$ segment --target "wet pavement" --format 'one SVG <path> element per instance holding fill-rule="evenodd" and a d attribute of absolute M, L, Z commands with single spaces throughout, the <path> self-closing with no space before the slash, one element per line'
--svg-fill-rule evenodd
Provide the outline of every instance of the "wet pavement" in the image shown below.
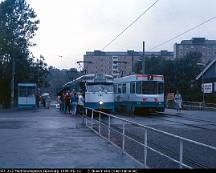
<path fill-rule="evenodd" d="M 50 109 L 45 109 L 21 111 L 16 111 L 18 110 L 0 112 L 0 168 L 142 168 L 142 166 L 137 163 L 126 155 L 122 154 L 122 152 L 111 144 L 98 136 L 83 125 L 83 119 L 79 117 L 72 117 L 71 115 L 58 112 L 54 107 Z"/>

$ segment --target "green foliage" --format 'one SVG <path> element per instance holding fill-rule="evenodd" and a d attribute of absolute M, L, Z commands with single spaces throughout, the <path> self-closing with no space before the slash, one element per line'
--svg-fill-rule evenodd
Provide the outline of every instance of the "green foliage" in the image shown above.
<path fill-rule="evenodd" d="M 68 82 L 75 79 L 80 76 L 81 76 L 82 73 L 78 71 L 74 68 L 72 68 L 68 70 L 65 69 L 61 70 L 57 69 L 53 67 L 49 67 L 48 82 L 49 80 L 49 89 L 50 93 L 54 96 L 56 96 L 59 91 L 61 90 L 63 85 Z"/>

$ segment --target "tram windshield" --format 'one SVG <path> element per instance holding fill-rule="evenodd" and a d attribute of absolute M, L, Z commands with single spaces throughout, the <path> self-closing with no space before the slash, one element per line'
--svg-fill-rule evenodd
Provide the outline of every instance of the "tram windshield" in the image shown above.
<path fill-rule="evenodd" d="M 87 82 L 86 87 L 87 92 L 113 92 L 113 84 L 111 83 L 88 83 Z"/>
<path fill-rule="evenodd" d="M 164 92 L 164 86 L 163 82 L 147 81 L 138 81 L 140 82 L 136 82 L 136 93 L 139 94 L 163 94 Z"/>

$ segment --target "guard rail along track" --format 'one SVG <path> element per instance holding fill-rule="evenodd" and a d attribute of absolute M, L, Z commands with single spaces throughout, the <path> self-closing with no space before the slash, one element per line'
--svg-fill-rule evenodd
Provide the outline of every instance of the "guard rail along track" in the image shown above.
<path fill-rule="evenodd" d="M 111 143 L 118 148 L 122 150 L 122 153 L 127 155 L 134 160 L 140 164 L 145 168 L 216 168 L 216 147 L 202 143 L 182 137 L 160 130 L 147 126 L 128 120 L 106 113 L 89 108 L 85 108 L 83 119 L 83 123 L 97 134 Z"/>
<path fill-rule="evenodd" d="M 209 103 L 197 102 L 187 101 L 183 101 L 182 105 L 183 109 L 194 110 L 201 110 L 212 111 L 216 111 L 216 104 L 214 103 Z M 166 107 L 168 108 L 175 109 L 175 104 L 174 102 L 170 102 L 168 103 L 167 103 Z"/>

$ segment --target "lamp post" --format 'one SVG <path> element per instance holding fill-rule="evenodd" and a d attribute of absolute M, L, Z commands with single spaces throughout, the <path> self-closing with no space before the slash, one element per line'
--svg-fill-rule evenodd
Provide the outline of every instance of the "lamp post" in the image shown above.
<path fill-rule="evenodd" d="M 143 51 L 142 64 L 142 74 L 145 74 L 145 42 L 143 40 Z"/>
<path fill-rule="evenodd" d="M 203 67 L 201 75 L 202 75 L 202 103 L 204 107 L 205 104 L 205 98 L 204 85 L 204 70 L 205 64 L 203 63 L 198 63 L 196 64 Z"/>

